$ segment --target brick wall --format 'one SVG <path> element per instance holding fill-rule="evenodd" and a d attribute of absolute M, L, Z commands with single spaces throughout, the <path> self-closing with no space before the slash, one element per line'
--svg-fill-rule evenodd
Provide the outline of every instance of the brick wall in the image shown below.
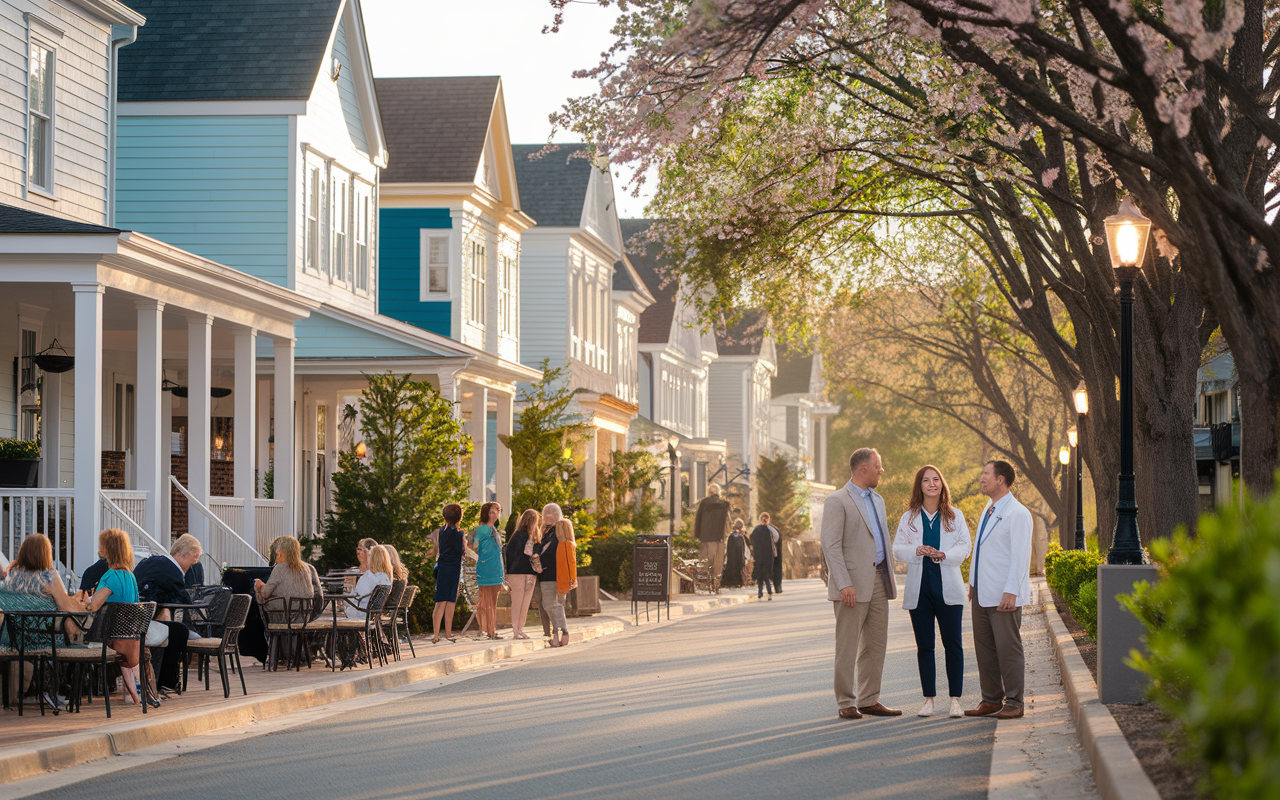
<path fill-rule="evenodd" d="M 101 455 L 101 488 L 105 490 L 126 490 L 126 451 L 103 451 Z"/>
<path fill-rule="evenodd" d="M 210 495 L 217 497 L 234 497 L 234 461 L 214 460 L 211 462 L 210 479 Z"/>
<path fill-rule="evenodd" d="M 184 497 L 177 488 L 170 485 L 171 499 L 171 525 L 170 532 L 172 539 L 188 532 L 188 505 Z M 183 455 L 170 455 L 170 472 L 185 488 L 188 484 L 188 475 L 187 458 Z"/>

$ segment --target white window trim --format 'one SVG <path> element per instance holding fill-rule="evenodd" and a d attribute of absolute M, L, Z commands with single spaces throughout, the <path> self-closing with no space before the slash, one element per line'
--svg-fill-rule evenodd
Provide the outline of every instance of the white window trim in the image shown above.
<path fill-rule="evenodd" d="M 420 236 L 420 302 L 452 302 L 458 299 L 459 294 L 457 284 L 453 277 L 461 271 L 455 269 L 455 260 L 453 250 L 453 231 L 448 228 L 423 228 L 419 230 Z M 445 240 L 446 252 L 446 270 L 447 290 L 442 292 L 430 290 L 430 266 L 429 259 L 431 238 L 441 238 Z"/>
<path fill-rule="evenodd" d="M 487 288 L 490 250 L 487 239 L 478 239 L 474 237 L 464 238 L 463 257 L 463 276 L 467 283 L 464 299 L 466 306 L 463 310 L 463 320 L 469 325 L 478 330 L 487 330 L 488 312 L 487 306 L 489 295 Z M 475 256 L 475 251 L 478 246 L 484 253 L 477 271 Z M 480 289 L 481 297 L 477 300 L 476 289 Z M 474 313 L 479 308 L 479 314 Z"/>
<path fill-rule="evenodd" d="M 353 174 L 336 163 L 331 163 L 329 171 L 329 205 L 330 211 L 329 226 L 329 260 L 330 264 L 329 279 L 331 284 L 343 288 L 353 289 L 354 283 L 352 272 L 353 242 L 351 223 L 353 218 L 352 203 Z M 339 248 L 339 237 L 343 240 Z M 339 271 L 340 263 L 342 268 L 341 275 Z"/>
<path fill-rule="evenodd" d="M 57 147 L 56 142 L 57 120 L 57 67 L 59 59 L 59 47 L 53 42 L 62 37 L 62 31 L 29 14 L 27 18 L 28 24 L 26 94 L 24 125 L 25 131 L 25 181 L 27 192 L 56 202 L 56 163 Z M 31 114 L 30 77 L 33 45 L 38 45 L 48 50 L 52 57 L 53 73 L 50 77 L 49 121 L 48 170 L 49 187 L 37 185 L 32 179 L 32 164 L 33 160 Z"/>
<path fill-rule="evenodd" d="M 323 161 L 316 161 L 309 152 L 304 159 L 304 177 L 303 190 L 304 194 L 303 251 L 303 272 L 315 275 L 321 274 L 320 264 L 322 260 L 323 238 L 323 221 L 320 216 L 319 201 L 320 184 L 324 177 Z M 307 224 L 313 220 L 315 224 L 315 239 L 314 244 Z"/>
<path fill-rule="evenodd" d="M 364 296 L 370 296 L 372 292 L 374 260 L 374 254 L 372 245 L 374 220 L 377 213 L 372 184 L 353 174 L 352 189 L 354 198 L 352 212 L 354 224 L 352 235 L 352 284 L 354 293 Z M 364 234 L 363 243 L 365 247 L 364 286 L 360 285 L 356 271 L 359 267 L 358 256 L 360 243 L 359 234 L 362 229 Z M 362 201 L 367 210 L 362 221 L 360 217 Z"/>

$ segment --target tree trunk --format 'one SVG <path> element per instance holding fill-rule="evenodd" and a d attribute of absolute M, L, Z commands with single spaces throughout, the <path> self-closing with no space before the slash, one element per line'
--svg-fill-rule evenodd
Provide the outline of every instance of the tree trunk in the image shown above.
<path fill-rule="evenodd" d="M 1280 377 L 1273 373 L 1269 382 L 1247 381 L 1240 374 L 1241 430 L 1241 474 L 1247 487 L 1255 497 L 1265 496 L 1275 489 L 1276 471 L 1278 460 L 1278 437 L 1280 433 L 1280 387 L 1274 387 L 1268 384 L 1280 383 Z"/>

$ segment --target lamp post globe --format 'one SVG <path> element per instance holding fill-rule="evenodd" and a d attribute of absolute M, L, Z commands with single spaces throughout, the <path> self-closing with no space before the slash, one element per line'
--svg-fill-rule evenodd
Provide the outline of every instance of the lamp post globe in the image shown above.
<path fill-rule="evenodd" d="M 1131 198 L 1126 197 L 1116 214 L 1105 219 L 1111 261 L 1120 287 L 1120 365 L 1121 457 L 1116 526 L 1112 544 L 1107 556 L 1107 563 L 1115 565 L 1137 565 L 1142 563 L 1143 554 L 1138 528 L 1133 463 L 1132 311 L 1134 302 L 1133 285 L 1145 256 L 1151 223 L 1134 205 Z"/>

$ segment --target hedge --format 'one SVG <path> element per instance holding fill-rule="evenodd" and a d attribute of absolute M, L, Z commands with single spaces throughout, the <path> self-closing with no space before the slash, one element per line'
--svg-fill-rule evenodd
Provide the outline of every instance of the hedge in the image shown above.
<path fill-rule="evenodd" d="M 1051 543 L 1046 558 L 1046 579 L 1050 586 L 1067 605 L 1078 623 L 1088 632 L 1091 637 L 1096 638 L 1097 622 L 1097 566 L 1105 561 L 1097 550 L 1064 550 L 1056 543 Z"/>

